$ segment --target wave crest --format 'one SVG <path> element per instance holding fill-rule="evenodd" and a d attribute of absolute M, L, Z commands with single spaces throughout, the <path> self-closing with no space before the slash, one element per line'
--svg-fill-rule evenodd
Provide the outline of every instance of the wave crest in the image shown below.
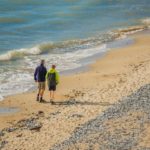
<path fill-rule="evenodd" d="M 130 34 L 147 29 L 150 27 L 150 18 L 146 18 L 148 19 L 142 19 L 143 25 L 136 26 L 132 26 L 127 28 L 115 30 L 102 35 L 86 39 L 72 40 L 60 42 L 52 43 L 54 42 L 44 43 L 40 44 L 35 46 L 31 48 L 26 48 L 15 50 L 8 51 L 7 53 L 0 55 L 0 61 L 5 61 L 14 60 L 19 58 L 23 58 L 24 56 L 35 55 L 39 55 L 44 53 L 48 53 L 55 49 L 61 49 L 76 48 L 80 46 L 83 47 L 81 46 L 96 44 L 104 43 L 110 41 L 123 37 L 124 37 L 124 35 Z"/>
<path fill-rule="evenodd" d="M 51 43 L 44 43 L 34 46 L 36 47 L 29 48 L 25 48 L 14 50 L 8 51 L 7 53 L 0 55 L 0 61 L 4 61 L 13 60 L 24 57 L 24 56 L 35 55 L 39 55 L 41 54 L 50 52 L 55 49 L 66 48 L 73 47 L 77 45 L 80 45 L 85 44 L 89 42 L 89 40 L 72 40 L 70 41 L 58 42 L 54 43 L 50 42 Z"/>
<path fill-rule="evenodd" d="M 27 49 L 23 49 L 13 50 L 1 55 L 0 56 L 0 61 L 4 61 L 13 60 L 24 57 L 25 56 L 33 54 L 34 55 L 38 54 L 40 51 L 38 48 L 39 47 L 32 47 L 34 48 Z"/>

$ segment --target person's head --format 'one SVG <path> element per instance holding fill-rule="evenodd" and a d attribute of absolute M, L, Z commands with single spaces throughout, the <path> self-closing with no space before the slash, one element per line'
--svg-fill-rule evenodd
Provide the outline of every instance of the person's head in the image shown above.
<path fill-rule="evenodd" d="M 52 69 L 55 69 L 56 67 L 57 66 L 53 64 L 52 67 Z"/>
<path fill-rule="evenodd" d="M 41 61 L 41 65 L 44 65 L 45 64 L 45 60 L 43 58 Z"/>

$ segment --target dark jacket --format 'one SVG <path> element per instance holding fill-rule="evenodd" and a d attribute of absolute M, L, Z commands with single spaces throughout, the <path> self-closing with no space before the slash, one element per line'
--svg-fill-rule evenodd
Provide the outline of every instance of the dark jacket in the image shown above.
<path fill-rule="evenodd" d="M 46 78 L 46 76 L 47 70 L 45 66 L 41 64 L 41 65 L 36 68 L 35 71 L 34 76 L 34 80 L 40 82 L 45 82 Z"/>

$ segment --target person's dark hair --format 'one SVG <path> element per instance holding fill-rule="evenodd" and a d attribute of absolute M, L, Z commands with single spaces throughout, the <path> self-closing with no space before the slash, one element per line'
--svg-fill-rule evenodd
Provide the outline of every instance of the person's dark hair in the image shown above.
<path fill-rule="evenodd" d="M 43 58 L 41 61 L 41 65 L 44 65 L 45 61 Z"/>
<path fill-rule="evenodd" d="M 52 69 L 55 69 L 56 67 L 57 66 L 53 64 L 52 67 Z"/>

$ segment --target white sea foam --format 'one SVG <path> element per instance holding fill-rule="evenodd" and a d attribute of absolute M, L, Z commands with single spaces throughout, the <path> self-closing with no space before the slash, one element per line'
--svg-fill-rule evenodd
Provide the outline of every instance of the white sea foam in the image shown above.
<path fill-rule="evenodd" d="M 146 19 L 142 19 L 141 22 L 149 27 L 150 27 L 150 18 L 144 18 Z"/>
<path fill-rule="evenodd" d="M 47 67 L 48 69 L 53 63 L 56 64 L 58 66 L 58 70 L 61 71 L 72 69 L 75 69 L 82 66 L 80 65 L 84 65 L 80 63 L 82 59 L 95 55 L 99 53 L 102 53 L 107 51 L 106 43 L 102 45 L 96 47 L 85 49 L 80 49 L 76 51 L 63 53 L 61 54 L 53 54 L 49 53 L 47 54 L 39 55 L 36 57 L 33 56 L 29 57 L 25 57 L 25 63 L 28 68 L 32 69 L 36 67 L 39 62 L 40 59 L 45 59 Z"/>
<path fill-rule="evenodd" d="M 108 33 L 103 36 L 103 35 L 98 36 L 85 39 L 71 40 L 60 42 L 52 43 L 54 42 L 42 43 L 40 44 L 30 48 L 24 48 L 15 50 L 11 50 L 4 54 L 1 54 L 0 57 L 0 61 L 7 61 L 26 57 L 27 56 L 36 55 L 40 55 L 44 53 L 50 53 L 54 50 L 63 49 L 64 51 L 64 52 L 73 48 L 78 49 L 85 47 L 89 47 L 93 44 L 94 45 L 100 44 L 101 42 L 105 42 L 116 39 L 121 35 L 115 32 L 108 32 Z M 90 49 L 86 50 L 89 51 L 89 50 Z"/>
<path fill-rule="evenodd" d="M 129 28 L 123 28 L 113 31 L 109 32 L 106 34 L 99 36 L 88 38 L 87 39 L 71 40 L 60 42 L 52 43 L 54 42 L 43 43 L 34 46 L 30 48 L 24 48 L 15 50 L 11 50 L 4 54 L 1 54 L 0 57 L 0 61 L 7 61 L 16 59 L 20 58 L 24 58 L 25 56 L 36 55 L 40 55 L 44 53 L 49 53 L 54 50 L 59 49 L 64 49 L 66 50 L 75 47 L 81 47 L 86 45 L 86 46 L 90 45 L 94 43 L 95 44 L 97 43 L 111 41 L 116 39 L 125 38 L 126 36 L 126 35 L 141 31 L 149 27 L 150 25 L 150 18 L 146 18 L 141 21 L 143 23 L 142 25 L 127 27 Z"/>
<path fill-rule="evenodd" d="M 23 49 L 13 50 L 7 52 L 7 53 L 0 55 L 0 61 L 6 61 L 15 59 L 25 57 L 23 56 L 33 55 L 37 55 L 41 53 L 41 51 L 38 46 L 36 46 L 32 48 Z"/>
<path fill-rule="evenodd" d="M 43 58 L 44 59 L 46 60 L 46 65 L 48 69 L 50 67 L 52 63 L 56 63 L 54 64 L 58 65 L 58 70 L 61 71 L 72 69 L 77 69 L 75 68 L 81 67 L 82 64 L 79 62 L 83 59 L 99 53 L 105 52 L 107 50 L 106 48 L 106 44 L 104 44 L 96 47 L 85 49 L 80 49 L 76 51 L 59 54 L 51 54 L 51 53 L 34 56 L 35 55 L 30 56 L 30 55 L 25 57 L 24 61 L 25 62 L 20 65 L 24 65 L 22 67 L 22 69 L 26 68 L 26 70 L 33 70 L 24 72 L 24 70 L 15 70 L 13 69 L 9 71 L 2 73 L 0 77 L 0 83 L 1 81 L 0 88 L 0 93 L 1 97 L 5 97 L 6 96 L 15 94 L 25 92 L 34 87 L 35 87 L 35 84 L 33 78 L 33 74 L 35 67 L 39 64 L 39 60 Z"/>
<path fill-rule="evenodd" d="M 28 91 L 28 90 L 34 86 L 35 86 L 33 80 L 32 81 L 33 77 L 30 74 L 26 73 L 18 73 L 11 72 L 7 73 L 7 81 L 4 82 L 6 83 L 1 83 L 0 86 L 0 100 L 4 99 L 3 98 L 3 97 L 16 94 Z"/>
<path fill-rule="evenodd" d="M 4 99 L 0 94 L 0 101 L 2 101 Z"/>

